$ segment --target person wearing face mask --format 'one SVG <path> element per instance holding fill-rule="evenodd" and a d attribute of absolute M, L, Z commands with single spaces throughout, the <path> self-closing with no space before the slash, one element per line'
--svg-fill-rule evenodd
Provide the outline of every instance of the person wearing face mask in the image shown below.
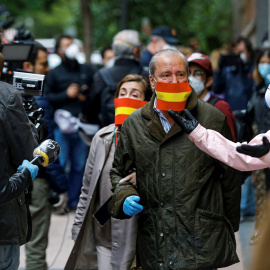
<path fill-rule="evenodd" d="M 135 215 L 138 216 L 137 259 L 143 269 L 210 269 L 228 266 L 238 262 L 234 233 L 239 229 L 241 188 L 240 181 L 231 182 L 231 179 L 239 179 L 239 172 L 217 161 L 204 153 L 189 141 L 188 137 L 169 115 L 168 111 L 172 109 L 181 113 L 186 108 L 193 112 L 197 120 L 219 132 L 229 139 L 232 139 L 231 132 L 224 115 L 217 109 L 209 104 L 198 99 L 196 92 L 190 86 L 188 82 L 188 63 L 185 57 L 181 52 L 171 49 L 166 49 L 160 51 L 152 57 L 149 67 L 151 87 L 155 92 L 149 103 L 129 116 L 122 125 L 119 143 L 115 153 L 113 165 L 110 174 L 114 192 L 111 200 L 108 205 L 108 210 L 112 217 L 120 219 L 128 219 Z M 119 181 L 128 175 L 131 168 L 136 168 L 136 188 L 132 185 L 124 185 Z"/>
<path fill-rule="evenodd" d="M 68 179 L 69 183 L 68 198 L 68 208 L 72 210 L 76 209 L 79 199 L 85 163 L 89 148 L 80 137 L 78 131 L 77 120 L 85 107 L 86 98 L 89 94 L 93 76 L 95 71 L 89 64 L 80 64 L 76 58 L 79 54 L 79 47 L 70 36 L 65 35 L 59 37 L 56 41 L 55 49 L 62 60 L 61 64 L 55 68 L 49 71 L 46 77 L 45 88 L 45 92 L 54 110 L 54 119 L 56 123 L 54 131 L 55 140 L 61 145 L 61 152 L 59 158 L 60 163 L 65 170 L 68 163 L 69 164 Z"/>
<path fill-rule="evenodd" d="M 189 79 L 190 86 L 194 88 L 197 94 L 199 99 L 203 100 L 211 104 L 220 110 L 226 117 L 228 124 L 230 127 L 234 142 L 236 140 L 235 129 L 235 123 L 234 116 L 230 107 L 228 103 L 224 100 L 218 98 L 213 94 L 209 92 L 213 83 L 213 72 L 212 65 L 208 56 L 200 53 L 193 53 L 187 58 L 189 65 L 189 70 L 190 74 Z"/>
<path fill-rule="evenodd" d="M 231 107 L 232 111 L 239 110 L 246 110 L 249 99 L 250 100 L 252 93 L 252 89 L 254 85 L 254 81 L 252 77 L 252 73 L 254 68 L 254 62 L 253 55 L 254 55 L 251 42 L 247 38 L 243 37 L 239 37 L 236 41 L 234 45 L 233 50 L 234 55 L 225 55 L 220 57 L 219 64 L 219 70 L 214 73 L 214 81 L 212 89 L 215 94 L 221 94 Z"/>
<path fill-rule="evenodd" d="M 88 158 L 85 171 L 82 190 L 72 229 L 72 239 L 76 241 L 64 270 L 83 269 L 129 270 L 135 255 L 136 248 L 137 226 L 137 221 L 136 217 L 125 221 L 112 218 L 102 227 L 96 222 L 92 215 L 111 195 L 111 184 L 109 174 L 112 165 L 115 149 L 117 148 L 119 137 L 121 137 L 121 125 L 130 113 L 141 107 L 149 101 L 152 95 L 152 91 L 148 79 L 140 75 L 134 74 L 129 74 L 122 79 L 118 85 L 115 95 L 115 123 L 103 128 L 97 132 L 93 139 Z M 132 168 L 131 174 L 127 178 L 122 180 L 123 184 L 128 184 L 127 182 L 135 183 L 135 173 Z"/>
<path fill-rule="evenodd" d="M 258 133 L 264 133 L 270 129 L 270 111 L 265 103 L 265 96 L 266 90 L 270 82 L 270 49 L 266 48 L 259 52 L 256 59 L 255 63 L 255 67 L 253 72 L 253 76 L 256 83 L 254 90 L 253 100 L 254 104 L 254 119 L 258 127 Z"/>

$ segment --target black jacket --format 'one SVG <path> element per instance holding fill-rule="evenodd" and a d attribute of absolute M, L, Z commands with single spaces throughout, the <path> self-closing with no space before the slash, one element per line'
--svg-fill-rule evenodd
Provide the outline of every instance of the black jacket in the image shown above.
<path fill-rule="evenodd" d="M 85 64 L 79 64 L 73 67 L 63 61 L 60 65 L 48 72 L 46 76 L 45 88 L 45 92 L 49 100 L 53 106 L 54 110 L 59 109 L 63 109 L 69 111 L 72 115 L 77 117 L 82 111 L 82 102 L 77 99 L 78 98 L 73 99 L 68 97 L 66 93 L 66 89 L 73 83 L 79 84 L 81 86 L 85 84 L 88 88 L 82 92 L 87 95 L 90 90 L 90 87 L 92 83 L 92 78 L 94 74 L 95 70 L 89 65 Z"/>
<path fill-rule="evenodd" d="M 0 81 L 0 151 L 1 155 L 0 176 L 0 197 L 4 196 L 7 187 L 10 185 L 9 178 L 16 173 L 18 166 L 21 165 L 24 159 L 31 160 L 33 159 L 33 150 L 37 144 L 33 136 L 26 112 L 24 110 L 21 97 L 18 91 L 12 86 L 6 83 Z M 13 182 L 12 187 L 17 191 L 18 198 L 11 200 L 4 204 L 0 205 L 0 245 L 11 245 L 18 244 L 22 245 L 26 242 L 27 230 L 27 210 L 25 202 L 25 195 L 22 191 L 29 183 L 30 172 L 25 168 L 24 176 L 29 180 L 25 181 L 17 181 L 17 185 Z M 16 177 L 16 179 L 22 179 Z"/>
<path fill-rule="evenodd" d="M 91 108 L 87 116 L 89 123 L 99 123 L 103 127 L 108 125 L 114 123 L 114 115 L 115 117 L 114 109 L 114 105 L 113 100 L 117 85 L 126 75 L 131 74 L 139 74 L 144 76 L 148 78 L 148 73 L 141 68 L 139 62 L 134 59 L 120 58 L 115 61 L 114 66 L 107 68 L 116 86 L 112 89 L 109 89 L 104 81 L 101 76 L 100 71 L 97 71 L 94 76 L 92 89 L 94 89 L 90 95 L 91 104 L 87 105 Z"/>

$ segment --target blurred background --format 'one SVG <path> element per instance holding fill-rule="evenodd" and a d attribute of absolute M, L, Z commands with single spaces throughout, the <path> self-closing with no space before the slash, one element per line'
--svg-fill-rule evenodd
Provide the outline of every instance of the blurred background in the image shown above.
<path fill-rule="evenodd" d="M 264 41 L 268 40 L 267 31 L 269 24 L 268 20 L 269 14 L 269 0 L 183 0 L 152 1 L 148 0 L 121 0 L 117 1 L 103 0 L 34 0 L 30 1 L 22 0 L 10 0 L 0 7 L 0 27 L 7 23 L 11 24 L 5 30 L 5 37 L 12 40 L 17 27 L 22 26 L 29 30 L 36 39 L 46 39 L 45 47 L 53 49 L 54 38 L 61 33 L 69 34 L 82 42 L 84 52 L 86 56 L 86 62 L 90 62 L 90 55 L 94 52 L 94 61 L 99 61 L 97 53 L 100 49 L 110 45 L 113 35 L 122 29 L 135 29 L 140 32 L 142 43 L 146 45 L 153 28 L 160 25 L 165 25 L 176 29 L 178 38 L 182 46 L 200 46 L 200 51 L 209 54 L 213 49 L 225 47 L 241 35 L 250 39 L 254 48 L 261 48 Z"/>

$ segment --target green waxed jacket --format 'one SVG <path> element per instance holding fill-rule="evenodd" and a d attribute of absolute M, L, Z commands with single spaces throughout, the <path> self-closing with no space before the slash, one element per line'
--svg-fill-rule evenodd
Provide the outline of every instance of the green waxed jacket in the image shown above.
<path fill-rule="evenodd" d="M 171 127 L 170 131 L 166 134 L 156 113 L 153 108 L 154 100 L 154 95 L 150 102 L 127 118 L 122 127 L 120 140 L 116 152 L 111 174 L 111 178 L 114 189 L 114 194 L 108 209 L 112 216 L 119 219 L 129 218 L 122 210 L 124 199 L 131 195 L 138 195 L 144 210 L 139 214 L 138 233 L 138 257 L 143 269 L 194 269 L 224 267 L 238 262 L 234 232 L 239 229 L 241 186 L 240 173 L 212 158 L 197 148 L 189 139 L 187 134 L 176 124 Z M 231 139 L 231 133 L 225 117 L 220 111 L 207 103 L 197 99 L 194 90 L 188 100 L 186 108 L 190 111 L 202 126 L 218 131 L 224 136 Z M 119 184 L 120 179 L 128 174 L 132 168 L 136 168 L 137 188 L 127 183 Z"/>

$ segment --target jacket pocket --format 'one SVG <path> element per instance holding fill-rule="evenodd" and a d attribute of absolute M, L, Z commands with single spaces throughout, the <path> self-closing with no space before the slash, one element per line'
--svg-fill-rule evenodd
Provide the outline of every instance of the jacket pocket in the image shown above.
<path fill-rule="evenodd" d="M 195 250 L 196 264 L 197 268 L 218 267 L 223 267 L 228 266 L 239 261 L 236 252 L 236 245 L 234 233 L 232 227 L 224 216 L 200 209 L 197 209 L 195 214 L 194 237 L 194 246 Z"/>

